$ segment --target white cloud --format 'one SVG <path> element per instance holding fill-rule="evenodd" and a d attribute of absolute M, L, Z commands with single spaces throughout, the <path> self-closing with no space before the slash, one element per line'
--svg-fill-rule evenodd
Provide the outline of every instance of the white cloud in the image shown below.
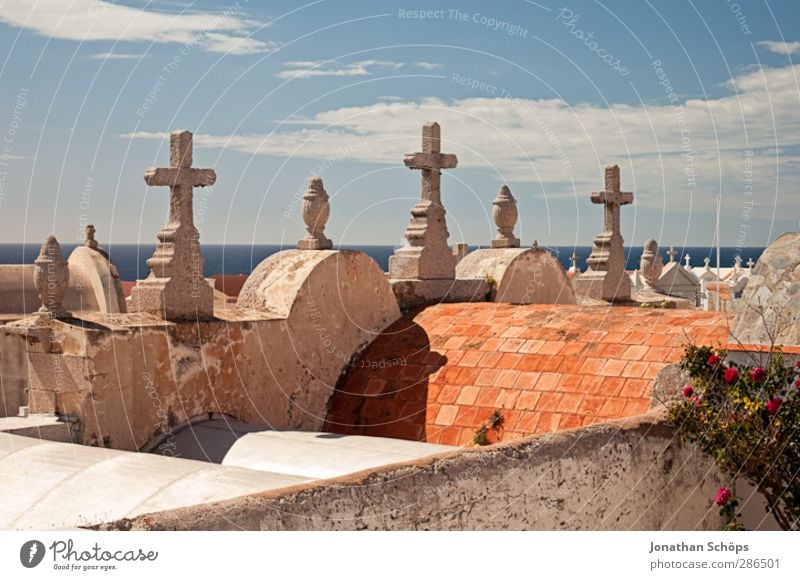
<path fill-rule="evenodd" d="M 624 189 L 634 191 L 638 204 L 654 207 L 711 208 L 717 190 L 733 201 L 734 211 L 744 212 L 748 176 L 761 200 L 779 195 L 796 205 L 799 201 L 800 180 L 800 115 L 795 114 L 800 104 L 797 81 L 800 65 L 747 72 L 732 81 L 738 93 L 708 100 L 689 99 L 676 108 L 671 105 L 639 106 L 612 104 L 606 108 L 586 103 L 573 106 L 559 99 L 526 100 L 477 97 L 453 101 L 430 98 L 327 110 L 307 119 L 293 119 L 290 128 L 269 135 L 195 136 L 198 147 L 225 148 L 252 154 L 323 159 L 346 149 L 346 158 L 362 162 L 400 164 L 404 152 L 419 149 L 421 124 L 436 119 L 442 126 L 443 149 L 458 155 L 460 168 L 489 170 L 499 181 L 540 182 L 548 195 L 584 194 L 601 186 L 602 167 L 613 162 L 621 166 Z M 165 139 L 166 133 L 138 133 L 130 137 Z"/>
<path fill-rule="evenodd" d="M 790 42 L 764 41 L 759 41 L 757 44 L 774 53 L 788 55 L 800 52 L 800 41 Z"/>
<path fill-rule="evenodd" d="M 0 9 L 0 22 L 33 31 L 39 34 L 55 38 L 79 41 L 120 41 L 192 44 L 211 52 L 226 52 L 230 50 L 231 54 L 249 54 L 266 52 L 274 49 L 274 43 L 266 42 L 247 37 L 249 33 L 259 26 L 258 22 L 243 17 L 239 8 L 220 13 L 202 12 L 184 12 L 176 14 L 157 11 L 150 11 L 100 0 L 38 0 L 32 3 L 27 0 L 6 0 Z"/>
<path fill-rule="evenodd" d="M 343 65 L 326 61 L 288 61 L 283 65 L 290 67 L 275 74 L 280 79 L 296 79 L 318 77 L 340 77 L 365 76 L 370 74 L 377 69 L 398 69 L 403 67 L 404 63 L 376 60 L 365 60 Z"/>
<path fill-rule="evenodd" d="M 443 68 L 443 65 L 436 63 L 422 61 L 414 63 L 414 65 L 420 68 L 427 70 L 434 70 Z"/>
<path fill-rule="evenodd" d="M 116 60 L 139 59 L 149 56 L 145 54 L 121 53 L 105 52 L 90 55 L 89 58 L 93 59 L 102 60 Z"/>

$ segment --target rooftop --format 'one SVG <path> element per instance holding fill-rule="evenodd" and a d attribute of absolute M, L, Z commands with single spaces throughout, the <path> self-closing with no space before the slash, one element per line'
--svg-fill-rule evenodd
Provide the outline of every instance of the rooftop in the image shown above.
<path fill-rule="evenodd" d="M 435 305 L 405 316 L 384 331 L 361 355 L 341 381 L 326 419 L 325 431 L 409 439 L 451 445 L 470 445 L 478 431 L 498 409 L 504 418 L 497 429 L 486 429 L 489 442 L 566 429 L 644 413 L 650 405 L 654 377 L 664 366 L 678 361 L 688 340 L 701 344 L 726 344 L 728 335 L 727 313 L 628 307 L 598 307 L 464 303 Z"/>

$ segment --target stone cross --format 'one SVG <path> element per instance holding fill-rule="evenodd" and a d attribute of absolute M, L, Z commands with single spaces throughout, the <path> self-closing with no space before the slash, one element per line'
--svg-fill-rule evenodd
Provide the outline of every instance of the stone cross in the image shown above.
<path fill-rule="evenodd" d="M 736 270 L 741 270 L 742 263 L 742 259 L 740 255 L 737 254 L 734 259 L 735 264 L 734 266 Z"/>
<path fill-rule="evenodd" d="M 404 158 L 404 163 L 407 168 L 421 170 L 422 176 L 421 198 L 441 205 L 441 186 L 440 181 L 441 169 L 451 169 L 457 166 L 457 155 L 441 153 L 440 127 L 437 122 L 424 124 L 422 134 L 422 152 L 407 153 Z"/>
<path fill-rule="evenodd" d="M 596 192 L 592 192 L 591 197 L 591 201 L 596 204 L 604 204 L 604 232 L 616 235 L 621 235 L 620 230 L 620 206 L 633 203 L 633 194 L 630 192 L 622 192 L 620 189 L 620 173 L 618 165 L 613 165 L 605 168 L 605 187 L 603 191 Z"/>
<path fill-rule="evenodd" d="M 670 263 L 675 262 L 675 259 L 678 253 L 677 252 L 674 248 L 674 246 L 670 246 L 670 247 L 667 253 L 669 260 Z"/>
<path fill-rule="evenodd" d="M 749 272 L 750 272 L 755 264 L 751 257 L 750 259 L 749 257 L 747 264 Z"/>
<path fill-rule="evenodd" d="M 620 206 L 633 203 L 633 192 L 621 192 L 620 171 L 617 165 L 606 166 L 604 173 L 604 190 L 590 194 L 592 203 L 604 205 L 604 224 L 603 231 L 595 237 L 592 252 L 587 260 L 588 270 L 576 278 L 575 290 L 580 296 L 593 299 L 623 302 L 630 300 L 631 292 L 631 281 L 625 270 L 626 260 L 620 226 Z"/>
<path fill-rule="evenodd" d="M 573 251 L 572 255 L 569 257 L 571 266 L 570 267 L 570 271 L 577 272 L 577 262 L 579 258 L 575 251 Z"/>
<path fill-rule="evenodd" d="M 193 220 L 193 188 L 214 185 L 217 176 L 213 169 L 192 168 L 193 137 L 190 131 L 175 131 L 170 134 L 170 168 L 150 168 L 145 171 L 144 180 L 150 186 L 168 186 L 170 190 L 169 214 L 167 223 L 157 236 L 159 243 L 154 254 L 147 262 L 151 272 L 147 279 L 138 281 L 131 294 L 131 312 L 147 312 L 168 320 L 177 320 L 213 317 L 213 290 L 203 276 L 204 261 L 199 244 L 199 235 Z"/>
<path fill-rule="evenodd" d="M 412 219 L 405 232 L 406 244 L 397 250 L 389 260 L 389 279 L 434 280 L 455 278 L 455 259 L 447 242 L 448 234 L 445 218 L 445 210 L 441 203 L 441 170 L 454 168 L 458 165 L 456 155 L 441 153 L 440 125 L 434 122 L 423 125 L 422 135 L 422 152 L 405 154 L 404 163 L 409 169 L 421 170 L 421 199 L 411 211 Z"/>
<path fill-rule="evenodd" d="M 691 267 L 690 264 L 691 257 L 688 253 L 684 256 L 685 266 L 687 269 Z"/>

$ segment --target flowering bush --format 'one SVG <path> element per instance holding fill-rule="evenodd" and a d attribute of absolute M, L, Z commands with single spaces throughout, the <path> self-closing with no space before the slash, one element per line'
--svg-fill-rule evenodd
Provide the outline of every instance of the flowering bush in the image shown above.
<path fill-rule="evenodd" d="M 721 471 L 733 477 L 742 475 L 765 496 L 769 510 L 783 529 L 800 529 L 800 365 L 786 365 L 779 349 L 770 353 L 768 362 L 764 367 L 739 365 L 726 359 L 726 352 L 715 352 L 710 348 L 691 345 L 687 346 L 680 366 L 687 371 L 693 382 L 683 389 L 684 398 L 670 405 L 669 418 L 683 440 L 696 443 L 703 451 L 714 459 Z M 726 516 L 729 529 L 738 529 L 735 520 L 737 502 L 728 488 L 721 488 L 715 500 Z"/>

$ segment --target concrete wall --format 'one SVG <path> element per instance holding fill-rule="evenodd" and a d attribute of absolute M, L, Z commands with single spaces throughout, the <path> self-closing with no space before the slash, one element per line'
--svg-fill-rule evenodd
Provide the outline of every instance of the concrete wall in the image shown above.
<path fill-rule="evenodd" d="M 147 515 L 106 526 L 112 529 L 299 530 L 340 530 L 475 529 L 479 530 L 522 529 L 551 530 L 644 529 L 719 529 L 722 523 L 712 502 L 720 480 L 712 464 L 694 448 L 677 445 L 673 430 L 662 424 L 657 414 L 526 439 L 479 449 L 466 449 L 418 461 L 364 472 L 347 477 L 243 497 L 227 501 Z"/>

